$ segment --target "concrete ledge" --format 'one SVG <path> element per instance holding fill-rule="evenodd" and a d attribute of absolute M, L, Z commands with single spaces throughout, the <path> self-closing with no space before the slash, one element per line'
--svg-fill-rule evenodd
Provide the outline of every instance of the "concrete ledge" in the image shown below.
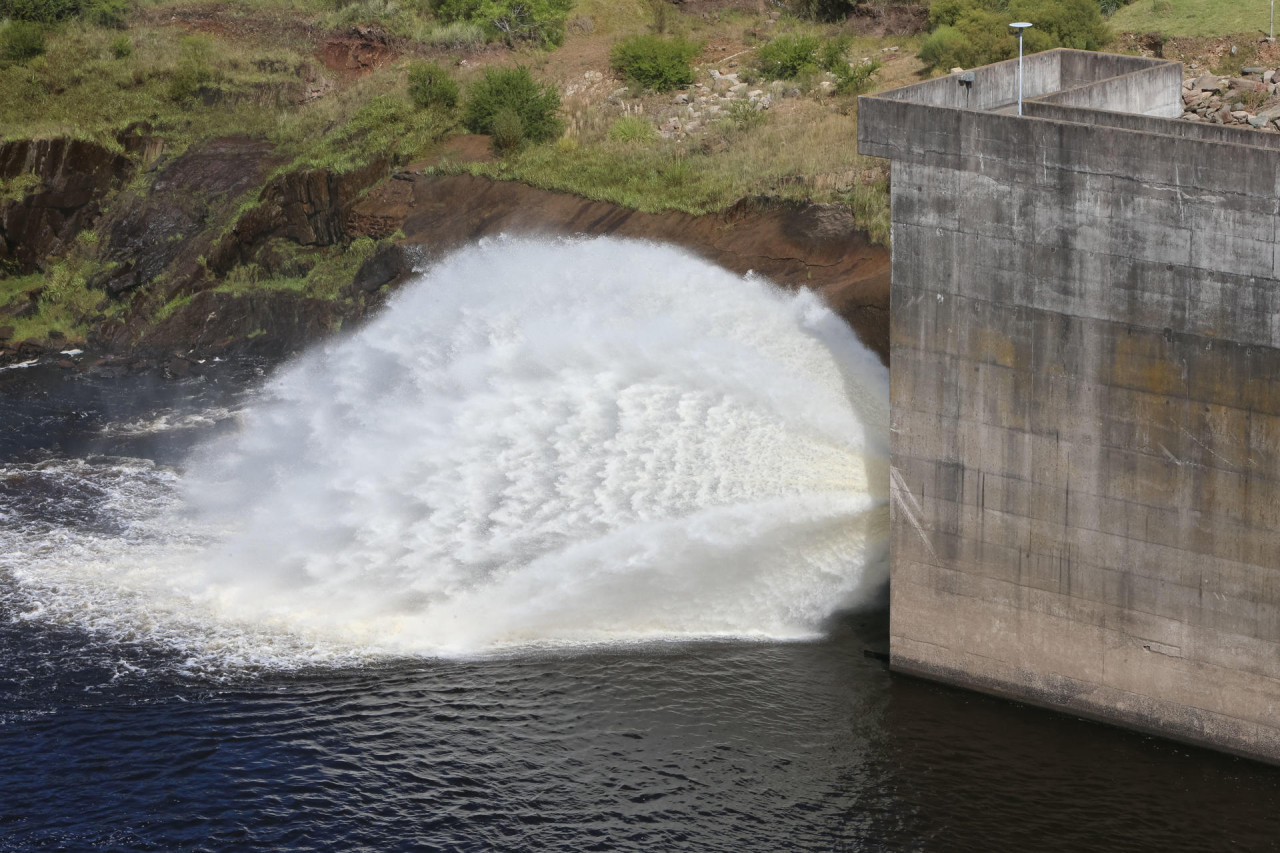
<path fill-rule="evenodd" d="M 1136 731 L 1273 765 L 1280 765 L 1280 729 L 1259 726 L 1181 705 L 1157 701 L 1142 695 L 1100 686 L 1061 676 L 1033 672 L 986 662 L 958 659 L 948 665 L 910 657 L 909 653 L 895 649 L 891 640 L 890 668 L 898 674 L 921 678 L 1103 723 L 1122 726 Z M 1241 743 L 1250 743 L 1249 748 L 1241 748 Z M 895 644 L 900 648 L 906 644 L 899 641 Z"/>

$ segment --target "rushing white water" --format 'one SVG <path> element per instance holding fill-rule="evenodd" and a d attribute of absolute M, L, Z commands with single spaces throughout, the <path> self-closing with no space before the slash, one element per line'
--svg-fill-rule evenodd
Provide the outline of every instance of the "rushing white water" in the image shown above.
<path fill-rule="evenodd" d="M 887 372 L 835 315 L 810 293 L 786 294 L 757 277 L 742 278 L 671 248 L 608 239 L 552 242 L 497 239 L 450 256 L 400 292 L 380 318 L 350 337 L 308 354 L 277 375 L 231 437 L 201 449 L 183 476 L 135 460 L 47 463 L 41 471 L 0 473 L 90 481 L 105 494 L 108 525 L 0 523 L 0 570 L 16 579 L 26 618 L 56 619 L 179 646 L 197 658 L 271 662 L 343 660 L 359 655 L 472 653 L 510 647 L 698 637 L 796 638 L 813 635 L 834 610 L 856 604 L 883 583 L 887 545 Z"/>

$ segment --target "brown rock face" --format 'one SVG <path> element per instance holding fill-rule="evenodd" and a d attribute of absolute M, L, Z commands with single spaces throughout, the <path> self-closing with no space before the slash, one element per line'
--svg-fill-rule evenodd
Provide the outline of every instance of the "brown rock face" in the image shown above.
<path fill-rule="evenodd" d="M 107 277 L 95 284 L 114 296 L 152 281 L 165 270 L 173 267 L 179 279 L 198 275 L 196 259 L 208 250 L 213 237 L 205 231 L 205 223 L 219 210 L 233 203 L 238 196 L 261 183 L 269 169 L 278 163 L 268 143 L 241 137 L 225 137 L 197 144 L 162 169 L 145 197 L 126 192 L 117 199 L 105 229 L 109 241 L 103 259 L 115 263 Z"/>
<path fill-rule="evenodd" d="M 0 264 L 19 274 L 31 273 L 48 257 L 61 251 L 99 212 L 102 198 L 132 174 L 133 166 L 128 156 L 113 153 L 101 145 L 83 140 L 56 138 L 37 140 L 17 140 L 0 144 L 0 179 L 10 180 L 24 174 L 33 175 L 40 183 L 20 199 L 0 202 Z"/>
<path fill-rule="evenodd" d="M 354 233 L 362 226 L 382 236 L 403 229 L 406 243 L 419 245 L 430 255 L 448 251 L 485 236 L 506 233 L 558 235 L 612 235 L 677 244 L 737 273 L 753 270 L 786 287 L 808 287 L 820 292 L 868 346 L 887 360 L 890 262 L 888 249 L 872 244 L 845 207 L 748 200 L 721 214 L 698 217 L 681 213 L 649 214 L 517 184 L 472 177 L 402 174 L 374 189 L 349 211 L 348 226 Z M 380 266 L 369 271 L 367 284 L 387 275 Z"/>
<path fill-rule="evenodd" d="M 384 176 L 390 167 L 386 161 L 379 160 L 353 172 L 338 174 L 322 169 L 291 171 L 273 178 L 261 192 L 258 205 L 243 216 L 232 231 L 220 241 L 210 257 L 210 267 L 222 275 L 239 263 L 248 262 L 271 237 L 282 237 L 304 246 L 328 246 L 341 242 L 347 235 L 343 220 L 360 193 Z"/>
<path fill-rule="evenodd" d="M 232 352 L 280 359 L 330 335 L 343 321 L 341 306 L 332 301 L 306 297 L 293 292 L 274 290 L 262 290 L 243 294 L 206 291 L 195 294 L 189 303 L 166 320 L 150 328 L 136 349 L 139 354 L 188 353 L 195 355 Z"/>

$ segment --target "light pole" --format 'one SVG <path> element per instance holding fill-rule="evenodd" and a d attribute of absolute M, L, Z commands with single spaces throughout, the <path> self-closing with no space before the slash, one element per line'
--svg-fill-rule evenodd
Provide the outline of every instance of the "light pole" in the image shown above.
<path fill-rule="evenodd" d="M 1023 111 L 1023 32 L 1034 25 L 1028 22 L 1016 22 L 1008 25 L 1015 30 L 1018 38 L 1019 50 L 1018 75 L 1018 115 L 1022 117 Z"/>

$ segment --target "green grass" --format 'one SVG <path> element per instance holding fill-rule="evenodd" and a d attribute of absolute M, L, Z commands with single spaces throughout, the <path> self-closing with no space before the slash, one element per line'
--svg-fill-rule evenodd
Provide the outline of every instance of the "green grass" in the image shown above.
<path fill-rule="evenodd" d="M 792 114 L 783 119 L 766 113 L 759 124 L 736 130 L 727 119 L 709 138 L 691 142 L 662 139 L 642 146 L 609 136 L 609 126 L 596 130 L 589 119 L 575 122 L 574 127 L 587 127 L 582 136 L 528 149 L 500 162 L 449 167 L 453 170 L 527 183 L 545 189 L 563 191 L 648 212 L 676 210 L 699 215 L 726 209 L 745 196 L 768 196 L 787 200 L 848 203 L 853 206 L 859 222 L 878 242 L 887 243 L 889 227 L 886 163 L 856 154 L 856 118 L 850 105 L 846 115 L 839 108 L 810 101 L 794 101 Z"/>
<path fill-rule="evenodd" d="M 105 295 L 101 292 L 87 288 L 86 279 L 98 266 L 90 262 L 64 260 L 50 267 L 46 272 L 0 280 L 0 305 L 27 300 L 29 291 L 39 287 L 43 289 L 37 302 L 37 308 L 33 316 L 0 320 L 0 325 L 11 325 L 14 330 L 11 340 L 47 339 L 49 332 L 56 330 L 62 332 L 69 342 L 82 341 L 96 312 L 96 306 Z"/>
<path fill-rule="evenodd" d="M 1270 4 L 1267 0 L 1136 0 L 1115 13 L 1109 20 L 1111 27 L 1118 32 L 1159 32 L 1167 36 L 1182 37 L 1246 34 L 1254 35 L 1267 30 L 1269 26 Z"/>
<path fill-rule="evenodd" d="M 216 292 L 241 293 L 264 290 L 286 290 L 321 299 L 337 299 L 342 288 L 351 283 L 361 264 L 377 250 L 378 244 L 371 238 L 363 237 L 355 240 L 349 245 L 328 247 L 307 255 L 313 266 L 304 275 L 288 276 L 269 276 L 255 263 L 238 266 L 230 271 L 216 288 Z"/>
<path fill-rule="evenodd" d="M 118 59 L 111 45 L 119 33 L 72 22 L 59 29 L 50 39 L 46 53 L 27 62 L 0 66 L 0 139 L 64 136 L 93 139 L 116 148 L 115 134 L 134 121 L 146 121 L 175 148 L 198 138 L 236 132 L 262 135 L 275 128 L 277 112 L 294 99 L 301 86 L 297 71 L 306 59 L 286 49 L 253 49 L 210 38 L 207 60 L 211 76 L 198 104 L 173 97 L 172 86 L 184 65 L 183 32 L 176 28 L 138 28 L 131 31 L 133 52 Z"/>

